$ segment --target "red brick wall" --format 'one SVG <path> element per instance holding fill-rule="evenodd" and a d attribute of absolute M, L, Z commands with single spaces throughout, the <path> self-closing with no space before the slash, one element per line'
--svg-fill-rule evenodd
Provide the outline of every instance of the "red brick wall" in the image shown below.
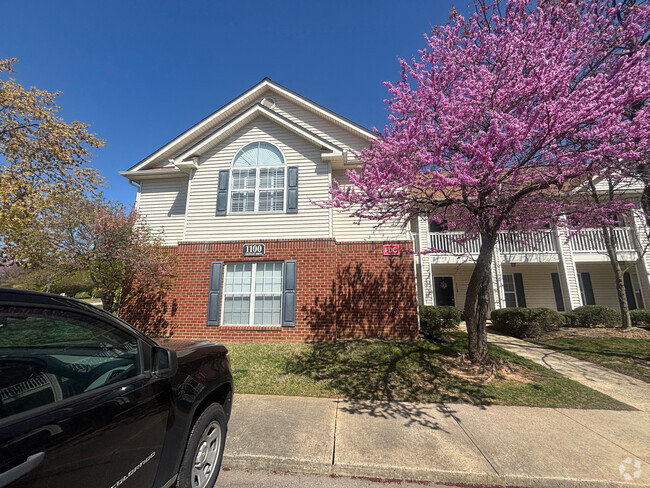
<path fill-rule="evenodd" d="M 417 313 L 413 256 L 407 252 L 412 246 L 411 242 L 390 242 L 400 245 L 401 256 L 397 257 L 383 256 L 381 242 L 338 243 L 333 239 L 307 239 L 260 241 L 266 245 L 265 255 L 260 258 L 242 258 L 242 248 L 246 241 L 182 243 L 171 250 L 177 254 L 177 276 L 174 289 L 164 297 L 144 297 L 120 312 L 123 318 L 149 333 L 168 334 L 178 338 L 207 339 L 228 342 L 260 341 L 273 342 L 328 341 L 343 338 L 363 337 L 370 338 L 413 338 L 417 333 Z M 297 299 L 295 327 L 266 326 L 206 326 L 207 315 L 210 263 L 214 261 L 281 261 L 289 259 L 297 260 Z"/>

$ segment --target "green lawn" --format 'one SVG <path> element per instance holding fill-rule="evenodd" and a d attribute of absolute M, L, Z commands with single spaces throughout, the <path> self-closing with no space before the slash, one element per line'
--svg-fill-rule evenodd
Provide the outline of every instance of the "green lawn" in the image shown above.
<path fill-rule="evenodd" d="M 639 379 L 646 382 L 650 382 L 650 340 L 646 339 L 615 337 L 554 337 L 534 340 L 536 343 L 574 357 L 592 362 L 602 366 Z"/>
<path fill-rule="evenodd" d="M 526 406 L 625 409 L 629 407 L 609 397 L 563 377 L 543 367 L 490 345 L 490 354 L 513 361 L 524 366 L 525 376 L 531 381 L 527 383 L 511 380 L 497 380 L 486 383 L 476 383 L 446 372 L 440 365 L 444 360 L 466 350 L 466 333 L 454 332 L 452 336 L 460 340 L 456 345 L 433 344 L 425 341 L 399 341 L 377 340 L 314 344 L 258 343 L 227 344 L 230 351 L 236 392 L 272 395 L 291 395 L 389 401 L 430 402 L 448 402 L 487 405 L 522 405 Z"/>

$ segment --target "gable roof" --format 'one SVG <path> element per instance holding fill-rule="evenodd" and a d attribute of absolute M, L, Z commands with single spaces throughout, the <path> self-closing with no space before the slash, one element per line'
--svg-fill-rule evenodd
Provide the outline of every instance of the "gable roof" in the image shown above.
<path fill-rule="evenodd" d="M 211 137 L 215 130 L 218 130 L 229 122 L 224 124 L 224 120 L 232 121 L 237 118 L 241 111 L 248 112 L 245 108 L 254 102 L 267 111 L 257 111 L 270 117 L 269 112 L 282 119 L 283 125 L 291 124 L 302 130 L 302 136 L 309 132 L 311 138 L 315 137 L 326 143 L 323 147 L 335 147 L 338 151 L 342 150 L 291 121 L 255 102 L 264 92 L 274 92 L 336 124 L 349 131 L 363 138 L 368 139 L 376 137 L 373 132 L 336 113 L 329 110 L 273 81 L 269 78 L 265 78 L 241 95 L 226 104 L 133 166 L 128 171 L 120 173 L 125 175 L 142 170 L 153 163 L 175 156 L 185 147 L 195 147 Z M 187 154 L 187 149 L 182 154 Z"/>
<path fill-rule="evenodd" d="M 258 103 L 230 120 L 182 153 L 178 160 L 183 161 L 201 154 L 207 148 L 212 147 L 225 138 L 228 134 L 260 116 L 265 117 L 281 125 L 320 148 L 320 149 L 333 155 L 342 155 L 343 149 L 329 142 L 294 122 Z"/>

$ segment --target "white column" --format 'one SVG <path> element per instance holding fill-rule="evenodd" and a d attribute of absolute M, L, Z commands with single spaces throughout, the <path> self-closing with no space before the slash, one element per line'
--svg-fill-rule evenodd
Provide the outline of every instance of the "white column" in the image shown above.
<path fill-rule="evenodd" d="M 431 265 L 429 255 L 419 255 L 421 273 L 420 280 L 420 284 L 422 288 L 423 303 L 426 305 L 433 305 L 433 287 L 431 275 Z M 430 248 L 429 231 L 429 224 L 428 219 L 425 215 L 417 220 L 419 244 L 421 250 L 425 250 Z"/>
<path fill-rule="evenodd" d="M 570 244 L 567 238 L 567 232 L 565 228 L 556 228 L 556 244 L 560 262 L 559 267 L 561 271 L 563 292 L 565 299 L 568 298 L 567 311 L 570 311 L 582 305 L 577 272 Z"/>
<path fill-rule="evenodd" d="M 637 205 L 632 211 L 633 219 L 633 230 L 635 237 L 635 245 L 637 252 L 641 257 L 637 266 L 639 282 L 644 300 L 644 306 L 649 309 L 650 305 L 645 302 L 650 295 L 650 243 L 648 237 L 648 229 L 646 223 L 645 214 L 639 203 Z"/>
<path fill-rule="evenodd" d="M 503 283 L 502 260 L 497 239 L 493 253 L 492 268 L 492 288 L 491 292 L 492 296 L 492 302 L 495 309 L 500 309 L 506 307 Z"/>

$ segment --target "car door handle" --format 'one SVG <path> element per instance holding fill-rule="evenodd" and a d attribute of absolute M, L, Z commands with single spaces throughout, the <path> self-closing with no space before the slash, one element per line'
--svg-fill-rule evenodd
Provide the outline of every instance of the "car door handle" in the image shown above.
<path fill-rule="evenodd" d="M 39 452 L 39 453 L 29 456 L 26 461 L 0 474 L 0 488 L 3 488 L 31 471 L 41 464 L 45 456 L 45 452 Z"/>

